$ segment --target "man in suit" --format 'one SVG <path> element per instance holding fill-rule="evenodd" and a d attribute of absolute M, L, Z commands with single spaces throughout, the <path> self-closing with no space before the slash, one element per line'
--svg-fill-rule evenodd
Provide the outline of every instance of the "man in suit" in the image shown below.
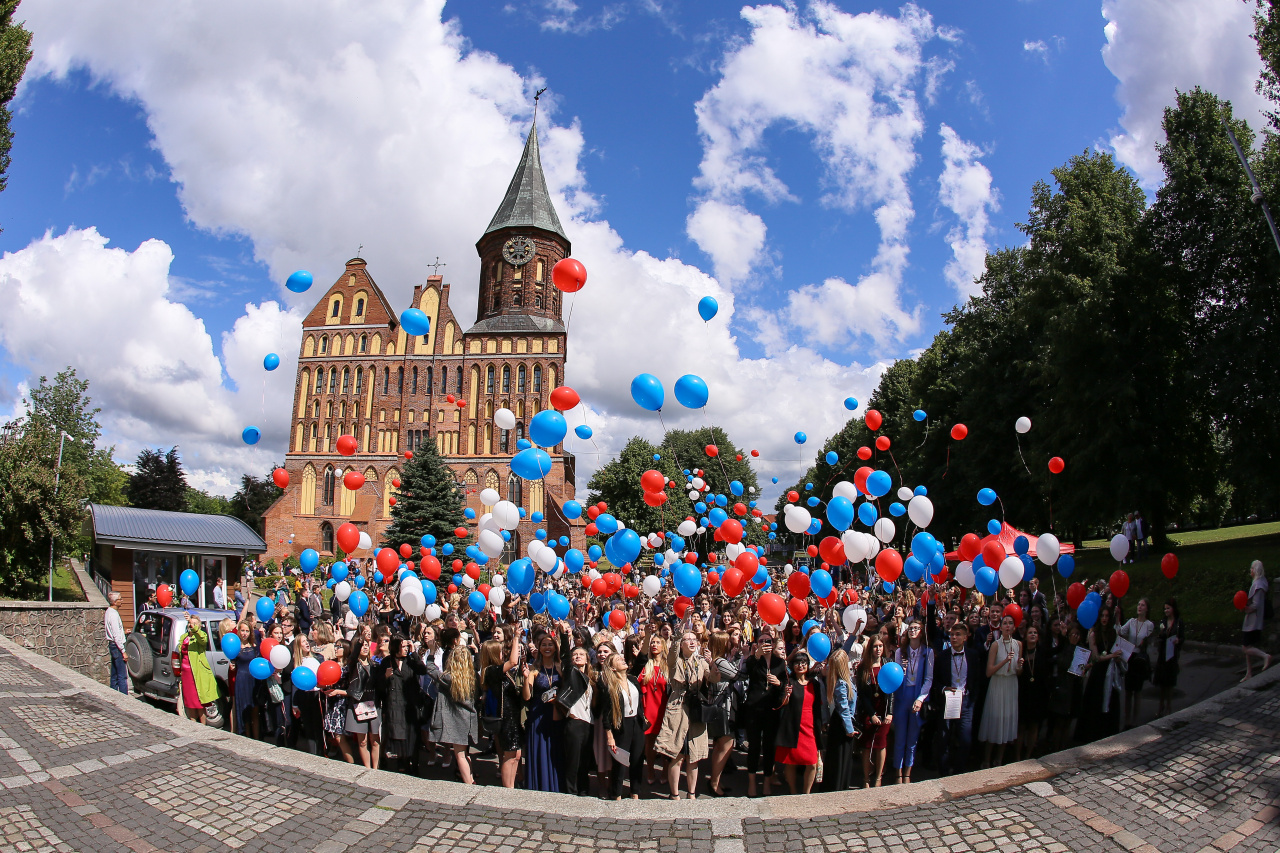
<path fill-rule="evenodd" d="M 975 711 L 982 697 L 985 680 L 984 652 L 969 642 L 969 630 L 965 622 L 959 621 L 950 628 L 951 643 L 938 655 L 935 668 L 933 689 L 934 705 L 940 718 L 944 716 L 946 699 L 951 691 L 961 691 L 961 707 L 958 719 L 940 719 L 937 754 L 940 774 L 944 776 L 966 771 L 973 736 Z"/>

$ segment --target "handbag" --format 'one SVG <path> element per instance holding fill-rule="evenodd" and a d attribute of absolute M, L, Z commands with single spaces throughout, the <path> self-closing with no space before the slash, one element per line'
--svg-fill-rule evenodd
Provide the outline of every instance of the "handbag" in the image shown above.
<path fill-rule="evenodd" d="M 283 689 L 278 675 L 274 675 L 268 680 L 267 687 L 267 691 L 271 702 L 277 704 L 282 703 L 284 699 Z"/>
<path fill-rule="evenodd" d="M 357 703 L 353 710 L 353 715 L 358 722 L 367 722 L 377 718 L 378 714 L 376 703 L 372 700 L 367 700 Z"/>

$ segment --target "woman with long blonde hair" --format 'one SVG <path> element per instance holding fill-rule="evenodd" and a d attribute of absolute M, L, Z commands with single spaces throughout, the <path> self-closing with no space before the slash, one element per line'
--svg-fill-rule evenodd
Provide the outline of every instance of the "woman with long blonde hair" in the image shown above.
<path fill-rule="evenodd" d="M 657 759 L 655 746 L 666 707 L 668 667 L 668 643 L 657 634 L 652 634 L 648 641 L 648 658 L 638 678 L 644 706 L 644 715 L 647 725 L 645 732 L 645 754 L 648 767 L 647 782 L 650 786 L 656 784 L 655 776 Z"/>
<path fill-rule="evenodd" d="M 430 736 L 433 741 L 448 745 L 453 752 L 458 773 L 463 784 L 474 784 L 467 752 L 470 745 L 478 741 L 478 716 L 475 705 L 477 687 L 472 655 L 460 638 L 460 632 L 455 628 L 446 628 L 439 633 L 439 642 L 443 652 L 443 668 L 438 667 L 430 657 L 423 660 L 427 672 L 441 687 L 433 711 Z"/>
<path fill-rule="evenodd" d="M 828 791 L 846 790 L 852 786 L 854 770 L 854 758 L 857 730 L 854 720 L 857 692 L 852 675 L 848 652 L 838 648 L 829 655 L 826 661 L 826 675 L 825 684 L 827 704 L 830 710 L 830 721 L 823 762 L 824 769 L 823 790 Z"/>
<path fill-rule="evenodd" d="M 639 799 L 644 770 L 645 754 L 643 703 L 638 682 L 628 674 L 627 663 L 624 656 L 615 654 L 607 659 L 601 670 L 601 686 L 605 695 L 599 706 L 601 721 L 605 728 L 608 748 L 612 759 L 608 783 L 608 796 L 614 800 L 621 800 L 624 771 L 630 779 L 631 799 Z"/>

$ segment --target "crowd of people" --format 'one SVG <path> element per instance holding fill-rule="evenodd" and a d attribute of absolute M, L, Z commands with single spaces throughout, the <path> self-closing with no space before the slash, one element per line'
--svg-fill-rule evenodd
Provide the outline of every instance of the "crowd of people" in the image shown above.
<path fill-rule="evenodd" d="M 612 797 L 721 795 L 729 775 L 745 772 L 747 796 L 881 786 L 889 763 L 891 782 L 910 782 L 917 765 L 945 775 L 1028 757 L 1116 733 L 1140 720 L 1143 689 L 1149 680 L 1159 691 L 1157 714 L 1169 712 L 1185 633 L 1176 603 L 1121 602 L 1101 580 L 1093 586 L 1105 602 L 1094 625 L 1083 628 L 1061 595 L 1045 596 L 1036 578 L 991 600 L 951 583 L 927 588 L 904 583 L 891 593 L 875 578 L 855 577 L 845 568 L 831 608 L 810 595 L 807 620 L 763 624 L 752 591 L 730 600 L 710 586 L 683 608 L 669 586 L 654 597 L 596 596 L 572 574 L 550 582 L 572 603 L 567 619 L 531 612 L 528 597 L 509 595 L 501 607 L 472 612 L 461 591 L 440 594 L 438 619 L 411 616 L 398 606 L 395 584 L 376 584 L 373 561 L 351 560 L 351 578 L 363 577 L 373 606 L 360 618 L 313 578 L 282 579 L 269 594 L 276 602 L 271 619 L 259 622 L 247 584 L 229 602 L 239 618 L 222 620 L 218 634 L 237 633 L 242 643 L 227 688 L 233 731 L 248 736 L 370 767 L 475 783 L 474 759 L 492 755 L 502 786 Z M 293 669 L 332 661 L 341 671 L 335 684 L 303 690 L 293 684 Z M 288 663 L 266 679 L 250 674 L 267 638 L 288 651 Z M 887 691 L 879 674 L 890 661 L 901 667 L 901 684 Z M 814 633 L 826 634 L 820 661 L 809 651 Z M 784 584 L 783 569 L 771 567 L 775 584 Z"/>

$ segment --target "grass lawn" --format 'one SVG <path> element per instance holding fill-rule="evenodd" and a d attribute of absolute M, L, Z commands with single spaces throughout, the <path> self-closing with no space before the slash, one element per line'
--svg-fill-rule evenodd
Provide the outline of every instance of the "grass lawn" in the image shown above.
<path fill-rule="evenodd" d="M 1163 611 L 1163 602 L 1171 596 L 1177 599 L 1189 639 L 1233 643 L 1238 643 L 1243 614 L 1233 608 L 1232 597 L 1237 590 L 1247 590 L 1250 583 L 1249 565 L 1255 559 L 1262 560 L 1270 577 L 1280 576 L 1280 524 L 1269 523 L 1213 530 L 1192 532 L 1173 537 L 1178 544 L 1174 551 L 1179 560 L 1179 572 L 1173 580 L 1167 580 L 1160 571 L 1161 553 L 1150 552 L 1143 561 L 1124 567 L 1131 581 L 1124 608 L 1126 618 L 1133 614 L 1138 598 L 1150 598 L 1154 617 L 1158 620 Z M 1086 548 L 1076 553 L 1077 566 L 1069 582 L 1091 580 L 1108 576 L 1120 567 L 1111 557 L 1104 543 L 1086 542 Z M 1060 591 L 1064 580 L 1054 573 Z"/>
<path fill-rule="evenodd" d="M 55 565 L 53 595 L 54 602 L 67 602 L 86 601 L 85 597 L 71 570 L 65 563 Z M 45 573 L 37 583 L 24 585 L 19 588 L 13 598 L 20 601 L 48 601 L 48 577 Z"/>

